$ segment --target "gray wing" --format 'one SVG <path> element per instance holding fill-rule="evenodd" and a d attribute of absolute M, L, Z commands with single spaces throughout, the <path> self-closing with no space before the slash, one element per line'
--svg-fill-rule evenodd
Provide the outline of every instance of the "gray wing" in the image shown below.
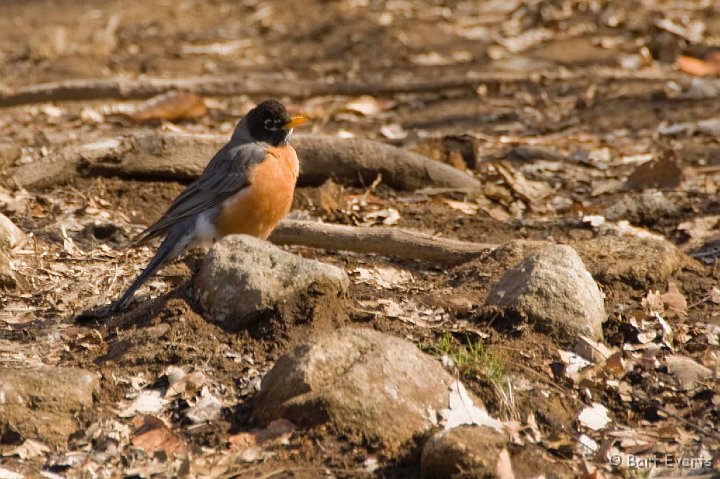
<path fill-rule="evenodd" d="M 219 150 L 208 164 L 199 178 L 192 183 L 176 198 L 163 216 L 154 224 L 146 229 L 140 236 L 139 243 L 164 234 L 177 223 L 187 218 L 202 213 L 219 204 L 236 193 L 249 186 L 249 172 L 251 167 L 259 163 L 264 159 L 267 152 L 267 145 L 263 143 L 251 143 L 237 144 L 229 143 Z"/>

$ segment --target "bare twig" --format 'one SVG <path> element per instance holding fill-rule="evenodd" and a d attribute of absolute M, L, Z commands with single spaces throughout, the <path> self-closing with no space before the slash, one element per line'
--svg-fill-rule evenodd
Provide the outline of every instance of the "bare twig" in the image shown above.
<path fill-rule="evenodd" d="M 286 220 L 279 225 L 270 238 L 273 243 L 283 245 L 300 245 L 331 250 L 342 250 L 363 253 L 372 253 L 406 259 L 416 259 L 444 265 L 453 265 L 467 261 L 497 247 L 493 244 L 473 243 L 437 237 L 417 232 L 386 227 L 357 227 L 327 224 L 306 221 Z"/>

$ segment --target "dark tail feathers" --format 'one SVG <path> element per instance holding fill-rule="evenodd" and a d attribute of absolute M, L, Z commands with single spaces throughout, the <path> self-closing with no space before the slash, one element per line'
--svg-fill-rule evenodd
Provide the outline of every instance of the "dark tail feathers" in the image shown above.
<path fill-rule="evenodd" d="M 112 307 L 113 311 L 119 311 L 125 308 L 132 298 L 137 289 L 141 287 L 150 277 L 167 263 L 175 258 L 185 249 L 174 235 L 170 234 L 163 242 L 152 259 L 144 270 L 123 295 Z"/>

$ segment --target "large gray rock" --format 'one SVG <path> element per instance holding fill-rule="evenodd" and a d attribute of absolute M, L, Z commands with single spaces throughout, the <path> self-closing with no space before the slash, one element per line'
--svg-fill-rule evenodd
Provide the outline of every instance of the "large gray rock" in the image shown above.
<path fill-rule="evenodd" d="M 253 418 L 258 421 L 267 422 L 283 417 L 306 428 L 328 422 L 338 431 L 355 440 L 382 446 L 388 455 L 393 455 L 410 444 L 413 438 L 427 431 L 437 424 L 437 412 L 448 407 L 450 387 L 454 379 L 435 359 L 423 353 L 410 342 L 372 330 L 347 328 L 324 334 L 282 356 L 263 379 L 261 389 L 253 404 Z"/>
<path fill-rule="evenodd" d="M 619 281 L 640 289 L 646 289 L 653 284 L 667 281 L 678 269 L 692 261 L 669 242 L 628 236 L 613 236 L 609 235 L 588 240 L 576 242 L 573 246 L 584 261 L 593 276 L 601 283 L 610 284 Z"/>
<path fill-rule="evenodd" d="M 635 224 L 652 225 L 665 218 L 677 216 L 679 213 L 679 207 L 669 200 L 665 194 L 661 192 L 652 192 L 648 191 L 637 195 L 627 195 L 611 205 L 603 211 L 603 216 L 610 221 L 626 220 Z"/>
<path fill-rule="evenodd" d="M 312 319 L 319 315 L 336 315 L 349 285 L 349 279 L 344 271 L 336 267 L 300 257 L 287 252 L 265 241 L 245 235 L 231 235 L 216 243 L 209 251 L 195 281 L 196 290 L 200 301 L 208 314 L 225 328 L 234 331 L 246 326 L 265 312 L 289 307 Z"/>
<path fill-rule="evenodd" d="M 451 429 L 439 431 L 426 442 L 421 455 L 421 475 L 423 479 L 486 478 L 497 477 L 498 462 L 508 440 L 506 436 L 490 428 L 466 425 Z"/>
<path fill-rule="evenodd" d="M 0 247 L 13 247 L 23 242 L 26 238 L 25 233 L 19 228 L 8 218 L 4 215 L 0 213 Z"/>
<path fill-rule="evenodd" d="M 17 278 L 14 270 L 11 265 L 11 260 L 9 256 L 0 248 L 0 289 L 7 288 L 13 288 L 17 286 Z"/>
<path fill-rule="evenodd" d="M 21 149 L 20 145 L 7 138 L 0 137 L 0 171 L 1 171 L 8 167 L 12 166 L 15 161 L 21 156 Z"/>
<path fill-rule="evenodd" d="M 597 339 L 602 339 L 602 324 L 606 319 L 603 297 L 597 285 L 577 254 L 571 247 L 563 245 L 552 245 L 535 250 L 523 259 L 519 264 L 507 271 L 491 289 L 487 299 L 487 304 L 516 312 L 535 322 L 540 329 L 567 336 L 582 334 Z"/>
<path fill-rule="evenodd" d="M 93 373 L 82 369 L 50 367 L 20 369 L 0 368 L 0 433 L 4 430 L 14 430 L 24 438 L 29 438 L 53 445 L 64 445 L 67 441 L 68 436 L 76 431 L 78 425 L 75 418 L 77 413 L 93 405 L 93 393 L 98 384 L 98 377 Z"/>

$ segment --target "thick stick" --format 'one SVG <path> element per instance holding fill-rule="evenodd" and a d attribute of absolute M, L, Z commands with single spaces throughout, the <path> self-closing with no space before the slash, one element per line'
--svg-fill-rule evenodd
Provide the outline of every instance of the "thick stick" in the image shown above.
<path fill-rule="evenodd" d="M 87 176 L 115 176 L 129 179 L 190 181 L 198 176 L 218 149 L 227 142 L 227 137 L 211 135 L 190 135 L 142 131 L 121 137 L 104 139 L 90 144 L 70 147 L 39 162 L 18 167 L 12 173 L 15 183 L 26 188 L 39 188 L 65 181 L 78 173 Z M 480 189 L 481 185 L 478 180 L 460 170 L 409 151 L 373 141 L 358 139 L 342 139 L 320 135 L 294 136 L 293 142 L 301 162 L 299 185 L 316 186 L 331 178 L 352 185 L 370 184 L 380 173 L 384 183 L 399 190 L 413 190 L 429 186 L 454 188 L 468 191 Z"/>
<path fill-rule="evenodd" d="M 362 253 L 372 253 L 406 259 L 416 259 L 443 265 L 453 265 L 463 263 L 499 246 L 494 244 L 473 243 L 436 237 L 422 233 L 386 227 L 356 227 L 295 220 L 285 220 L 276 228 L 269 240 L 277 245 L 298 245 L 331 250 L 341 250 Z"/>
<path fill-rule="evenodd" d="M 427 80 L 417 80 L 417 72 L 410 71 L 396 72 L 391 78 L 377 75 L 382 80 L 367 82 L 325 82 L 293 79 L 287 75 L 258 74 L 223 76 L 205 76 L 181 79 L 151 78 L 125 79 L 121 78 L 101 79 L 79 79 L 0 89 L 0 107 L 4 107 L 43 102 L 112 98 L 117 99 L 134 99 L 145 98 L 173 90 L 184 90 L 207 96 L 230 96 L 241 95 L 301 98 L 324 95 L 388 95 L 406 93 L 436 92 L 454 89 L 473 89 L 482 84 L 502 84 L 522 82 L 561 81 L 590 79 L 594 80 L 687 81 L 689 76 L 669 70 L 628 71 L 615 68 L 589 68 L 578 71 L 561 71 L 555 70 L 524 72 L 510 72 L 493 70 L 491 66 L 484 65 L 481 69 L 457 75 Z"/>

